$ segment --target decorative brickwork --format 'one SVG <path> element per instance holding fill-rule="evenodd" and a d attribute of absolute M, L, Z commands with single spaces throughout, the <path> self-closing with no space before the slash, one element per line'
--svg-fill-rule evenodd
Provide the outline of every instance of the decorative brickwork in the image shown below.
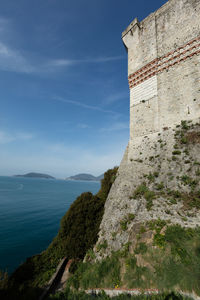
<path fill-rule="evenodd" d="M 200 36 L 196 37 L 198 38 L 193 39 L 184 45 L 180 47 L 173 51 L 169 52 L 161 57 L 155 59 L 138 70 L 132 74 L 128 76 L 129 82 L 129 87 L 132 88 L 134 87 L 155 75 L 160 73 L 168 69 L 185 60 L 190 58 L 195 55 L 199 55 L 200 53 Z"/>

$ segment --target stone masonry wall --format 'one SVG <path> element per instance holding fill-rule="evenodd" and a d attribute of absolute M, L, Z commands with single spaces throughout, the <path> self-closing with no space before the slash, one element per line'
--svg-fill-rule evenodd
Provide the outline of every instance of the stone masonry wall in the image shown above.
<path fill-rule="evenodd" d="M 122 34 L 122 39 L 128 50 L 128 74 L 130 89 L 130 139 L 160 131 L 165 127 L 169 127 L 178 123 L 182 120 L 197 119 L 200 115 L 200 0 L 169 0 L 168 2 L 141 22 L 135 19 Z"/>

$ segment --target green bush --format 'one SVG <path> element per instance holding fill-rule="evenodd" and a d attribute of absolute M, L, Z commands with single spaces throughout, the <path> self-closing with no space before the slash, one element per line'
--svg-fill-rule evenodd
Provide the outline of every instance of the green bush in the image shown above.
<path fill-rule="evenodd" d="M 163 248 L 166 244 L 166 242 L 165 235 L 159 234 L 161 233 L 156 233 L 154 236 L 154 245 L 159 246 L 157 247 Z"/>
<path fill-rule="evenodd" d="M 104 239 L 103 243 L 97 245 L 97 250 L 98 252 L 102 250 L 102 249 L 106 249 L 108 245 L 107 241 L 105 240 Z"/>
<path fill-rule="evenodd" d="M 155 176 L 151 173 L 150 172 L 148 176 L 147 174 L 147 180 L 148 178 L 149 182 L 154 182 L 155 180 Z"/>
<path fill-rule="evenodd" d="M 174 155 L 181 155 L 181 151 L 180 150 L 176 150 L 171 153 Z"/>
<path fill-rule="evenodd" d="M 190 128 L 187 124 L 187 121 L 186 120 L 182 120 L 181 123 L 181 128 L 184 130 L 188 130 Z"/>
<path fill-rule="evenodd" d="M 164 220 L 158 219 L 156 220 L 152 220 L 147 222 L 147 225 L 150 230 L 154 230 L 158 233 L 160 233 L 161 229 L 165 226 L 166 226 L 167 222 Z"/>
<path fill-rule="evenodd" d="M 128 222 L 129 222 L 135 219 L 135 215 L 131 213 L 129 213 L 128 216 Z"/>
<path fill-rule="evenodd" d="M 171 204 L 177 204 L 177 200 L 173 198 L 169 200 Z"/>
<path fill-rule="evenodd" d="M 184 135 L 181 139 L 181 144 L 187 144 L 187 142 L 188 142 L 186 137 Z"/>
<path fill-rule="evenodd" d="M 77 270 L 74 275 L 71 276 L 68 282 L 69 285 L 76 289 L 82 288 L 83 289 L 102 287 L 106 286 L 111 288 L 115 288 L 116 285 L 120 285 L 121 280 L 120 273 L 120 268 L 119 253 L 113 253 L 112 257 L 108 257 L 103 260 L 99 262 L 93 263 L 85 263 L 81 262 Z"/>
<path fill-rule="evenodd" d="M 101 188 L 97 194 L 98 197 L 104 201 L 105 201 L 107 197 L 111 187 L 115 180 L 117 175 L 118 167 L 114 167 L 113 169 L 109 169 L 106 173 L 105 171 L 104 177 L 101 181 Z"/>
<path fill-rule="evenodd" d="M 126 219 L 124 219 L 120 221 L 120 226 L 123 231 L 126 231 L 127 230 L 127 226 L 128 220 Z"/>
<path fill-rule="evenodd" d="M 143 184 L 139 185 L 134 192 L 133 197 L 134 199 L 135 197 L 135 199 L 144 195 L 144 193 L 148 191 L 148 188 L 144 182 Z"/>
<path fill-rule="evenodd" d="M 181 182 L 182 181 L 184 185 L 188 185 L 192 188 L 194 189 L 194 188 L 198 183 L 198 181 L 194 179 L 193 179 L 187 175 L 183 175 L 181 178 Z"/>
<path fill-rule="evenodd" d="M 147 245 L 144 243 L 143 242 L 139 243 L 139 244 L 136 248 L 134 252 L 136 253 L 134 254 L 145 254 L 147 251 Z"/>

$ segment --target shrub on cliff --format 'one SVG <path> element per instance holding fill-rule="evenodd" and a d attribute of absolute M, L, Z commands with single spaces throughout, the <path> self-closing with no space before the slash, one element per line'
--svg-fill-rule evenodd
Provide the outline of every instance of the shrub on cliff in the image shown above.
<path fill-rule="evenodd" d="M 104 204 L 113 182 L 114 182 L 118 168 L 117 167 L 108 170 L 104 175 L 104 177 L 101 181 L 101 188 L 96 196 L 89 192 L 83 193 L 76 199 L 62 219 L 61 222 L 61 226 L 57 236 L 46 251 L 52 253 L 56 248 L 57 255 L 60 257 L 66 256 L 69 258 L 78 258 L 82 259 L 85 255 L 88 249 L 90 249 L 96 242 L 99 229 L 104 210 Z"/>
<path fill-rule="evenodd" d="M 95 196 L 88 192 L 80 195 L 76 200 L 71 206 L 69 210 L 66 214 L 61 221 L 61 227 L 58 234 L 58 240 L 63 241 L 62 246 L 63 255 L 72 258 L 83 258 L 87 250 L 93 245 L 94 245 L 97 239 L 97 235 L 99 230 L 99 226 L 102 218 L 103 213 L 104 201 L 96 195 Z"/>
<path fill-rule="evenodd" d="M 66 256 L 68 259 L 73 258 L 83 259 L 88 249 L 93 247 L 97 240 L 99 228 L 104 210 L 104 204 L 112 184 L 113 183 L 118 169 L 116 168 L 109 170 L 104 174 L 104 178 L 101 182 L 101 189 L 96 196 L 89 192 L 83 193 L 76 199 L 62 219 L 60 228 L 58 234 L 47 249 L 40 254 L 27 259 L 25 263 L 18 267 L 9 279 L 9 292 L 6 296 L 8 300 L 10 294 L 12 299 L 14 294 L 16 299 L 35 299 L 40 292 L 38 288 L 44 285 L 55 271 L 60 259 Z M 31 293 L 35 296 L 31 297 L 29 292 L 33 289 L 35 291 Z"/>
<path fill-rule="evenodd" d="M 105 171 L 104 177 L 101 181 L 101 188 L 98 193 L 97 196 L 100 198 L 105 202 L 105 201 L 107 197 L 109 192 L 112 185 L 115 180 L 118 169 L 118 167 L 114 167 L 113 169 L 109 169 L 106 173 Z"/>

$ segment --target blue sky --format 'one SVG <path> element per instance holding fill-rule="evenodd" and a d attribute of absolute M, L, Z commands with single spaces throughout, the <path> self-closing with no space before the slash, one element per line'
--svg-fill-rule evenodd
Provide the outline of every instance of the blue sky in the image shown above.
<path fill-rule="evenodd" d="M 54 176 L 61 178 L 83 172 L 99 175 L 108 169 L 120 163 L 129 138 L 129 91 L 127 79 L 127 54 L 121 40 L 121 33 L 136 16 L 141 20 L 164 4 L 165 0 L 140 1 L 128 0 L 36 0 L 0 0 L 0 175 L 10 175 L 32 171 L 48 173 Z"/>

